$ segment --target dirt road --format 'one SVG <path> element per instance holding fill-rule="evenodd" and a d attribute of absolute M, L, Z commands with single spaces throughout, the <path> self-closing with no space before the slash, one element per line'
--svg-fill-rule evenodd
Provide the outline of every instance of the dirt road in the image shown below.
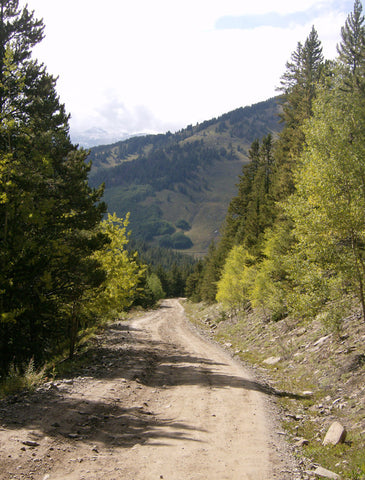
<path fill-rule="evenodd" d="M 0 403 L 0 479 L 53 480 L 159 480 L 292 480 L 301 478 L 284 449 L 282 436 L 273 423 L 273 411 L 269 399 L 271 392 L 258 382 L 223 350 L 198 335 L 185 319 L 183 309 L 177 300 L 168 300 L 157 310 L 127 323 L 117 322 L 108 329 L 89 353 L 91 363 L 75 377 L 47 383 L 31 395 L 19 395 L 6 402 Z"/>

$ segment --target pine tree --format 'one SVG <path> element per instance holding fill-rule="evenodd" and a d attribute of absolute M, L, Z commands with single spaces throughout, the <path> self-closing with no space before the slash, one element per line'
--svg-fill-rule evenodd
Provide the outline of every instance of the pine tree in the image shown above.
<path fill-rule="evenodd" d="M 274 211 L 271 191 L 273 167 L 273 140 L 270 133 L 261 142 L 257 139 L 252 143 L 249 152 L 250 163 L 243 166 L 238 187 L 238 193 L 230 202 L 221 238 L 217 246 L 212 244 L 206 257 L 202 273 L 199 293 L 203 300 L 210 302 L 215 300 L 217 292 L 217 283 L 220 279 L 227 258 L 234 246 L 243 245 L 251 256 L 260 256 L 263 237 L 265 229 L 272 224 L 274 217 Z"/>
<path fill-rule="evenodd" d="M 351 74 L 355 77 L 364 73 L 365 57 L 365 30 L 364 17 L 362 13 L 362 5 L 360 0 L 355 0 L 353 11 L 348 16 L 344 25 L 341 29 L 341 43 L 337 47 L 339 57 L 338 58 L 341 63 L 350 69 Z"/>
<path fill-rule="evenodd" d="M 219 280 L 226 256 L 229 252 L 222 248 L 217 247 L 213 241 L 209 246 L 209 250 L 204 262 L 201 275 L 201 281 L 199 287 L 199 293 L 202 300 L 211 303 L 215 301 L 217 290 L 217 281 Z"/>
<path fill-rule="evenodd" d="M 103 273 L 95 261 L 90 260 L 91 253 L 105 243 L 105 237 L 93 231 L 105 212 L 105 205 L 100 202 L 102 189 L 90 189 L 87 178 L 90 167 L 85 161 L 87 153 L 74 147 L 69 138 L 68 116 L 56 93 L 56 80 L 48 74 L 44 66 L 31 59 L 31 50 L 43 37 L 43 23 L 35 19 L 25 6 L 21 11 L 16 0 L 0 0 L 0 241 L 0 353 L 3 369 L 12 360 L 21 361 L 32 356 L 37 360 L 42 358 L 55 342 L 61 343 L 68 335 L 68 311 L 71 317 L 77 313 L 79 299 L 85 289 L 93 288 L 102 281 Z"/>
<path fill-rule="evenodd" d="M 293 178 L 293 169 L 301 154 L 304 143 L 303 123 L 312 115 L 312 105 L 315 98 L 316 89 L 322 75 L 324 67 L 322 49 L 316 30 L 313 26 L 311 31 L 304 44 L 298 43 L 296 50 L 292 54 L 291 61 L 286 64 L 287 71 L 282 76 L 280 90 L 283 94 L 282 100 L 283 104 L 282 120 L 285 124 L 284 128 L 275 147 L 275 180 L 273 189 L 275 198 L 280 201 L 294 191 Z"/>
<path fill-rule="evenodd" d="M 245 218 L 244 223 L 239 228 L 237 238 L 237 243 L 244 244 L 250 253 L 260 257 L 263 237 L 266 228 L 272 225 L 274 218 L 274 212 L 271 192 L 273 167 L 274 162 L 273 153 L 273 142 L 271 134 L 263 138 L 259 151 L 259 157 L 255 173 L 252 180 L 251 191 L 248 197 L 248 203 L 245 212 L 241 212 Z"/>
<path fill-rule="evenodd" d="M 222 238 L 222 239 L 217 249 L 224 249 L 227 255 L 230 248 L 235 244 L 244 244 L 247 249 L 254 255 L 259 255 L 262 235 L 266 227 L 272 224 L 273 218 L 273 209 L 271 191 L 273 167 L 274 166 L 273 149 L 273 140 L 271 134 L 269 134 L 263 138 L 261 143 L 257 139 L 253 142 L 249 151 L 249 157 L 251 162 L 243 167 L 238 186 L 238 194 L 231 201 L 229 206 Z"/>
<path fill-rule="evenodd" d="M 225 250 L 229 250 L 235 243 L 239 242 L 245 227 L 245 220 L 250 197 L 253 189 L 253 184 L 260 162 L 260 143 L 259 139 L 255 139 L 251 145 L 248 154 L 250 162 L 242 167 L 242 173 L 239 177 L 238 192 L 236 196 L 232 198 L 229 205 L 227 215 L 225 221 L 225 225 L 221 242 L 225 244 Z"/>

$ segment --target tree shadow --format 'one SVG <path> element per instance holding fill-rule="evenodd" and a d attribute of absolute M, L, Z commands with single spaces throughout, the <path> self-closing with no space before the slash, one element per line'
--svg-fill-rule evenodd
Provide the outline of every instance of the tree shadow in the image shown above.
<path fill-rule="evenodd" d="M 40 429 L 47 437 L 63 438 L 73 442 L 99 442 L 112 447 L 130 447 L 139 443 L 152 443 L 156 445 L 167 445 L 171 440 L 194 441 L 194 431 L 203 431 L 195 426 L 160 417 L 160 412 L 149 411 L 147 403 L 141 406 L 125 408 L 118 397 L 118 390 L 108 402 L 103 397 L 97 401 L 90 400 L 86 393 L 77 395 L 72 389 L 72 382 L 94 380 L 118 380 L 116 389 L 128 388 L 129 382 L 134 381 L 141 386 L 153 388 L 172 388 L 182 385 L 191 385 L 204 386 L 214 389 L 237 389 L 258 391 L 266 395 L 299 399 L 305 397 L 289 392 L 278 390 L 262 382 L 227 373 L 221 368 L 227 365 L 208 358 L 194 355 L 167 342 L 153 340 L 143 331 L 126 324 L 117 324 L 111 325 L 107 333 L 107 340 L 100 339 L 90 348 L 76 358 L 79 370 L 74 368 L 69 382 L 65 376 L 61 381 L 46 384 L 34 393 L 15 396 L 0 403 L 0 422 L 4 428 L 17 430 L 25 427 Z M 132 402 L 125 391 L 120 393 L 125 402 Z"/>
<path fill-rule="evenodd" d="M 118 322 L 114 322 L 116 323 L 111 324 L 108 326 L 108 330 L 112 331 L 112 330 L 129 332 L 136 331 L 140 331 L 140 329 L 138 329 L 126 323 Z"/>
<path fill-rule="evenodd" d="M 266 383 L 245 378 L 245 377 L 222 373 L 216 368 L 225 364 L 215 362 L 207 359 L 181 353 L 173 355 L 161 355 L 157 357 L 153 375 L 141 376 L 140 381 L 148 386 L 156 387 L 167 386 L 172 387 L 180 385 L 204 385 L 212 388 L 223 389 L 233 388 L 257 391 L 266 395 L 296 399 L 308 398 L 301 395 L 276 389 Z"/>
<path fill-rule="evenodd" d="M 69 442 L 100 443 L 112 447 L 130 448 L 137 444 L 168 445 L 170 441 L 175 440 L 198 442 L 199 440 L 193 438 L 192 432 L 199 431 L 205 431 L 193 425 L 177 422 L 167 418 L 163 418 L 148 409 L 146 405 L 135 407 L 125 408 L 114 402 L 107 402 L 101 401 L 95 402 L 85 399 L 74 399 L 52 388 L 50 390 L 26 395 L 14 403 L 0 406 L 0 419 L 3 429 L 16 430 L 26 428 L 37 429 L 43 432 L 45 436 Z"/>
<path fill-rule="evenodd" d="M 117 335 L 109 338 L 106 346 L 96 346 L 88 350 L 87 355 L 93 359 L 97 358 L 98 362 L 85 367 L 81 374 L 85 373 L 99 379 L 122 377 L 131 380 L 138 380 L 141 384 L 151 387 L 173 387 L 181 385 L 202 385 L 214 388 L 234 388 L 258 391 L 266 395 L 296 399 L 309 398 L 291 392 L 279 390 L 261 381 L 251 380 L 244 377 L 221 373 L 219 367 L 227 365 L 209 359 L 205 357 L 195 356 L 184 350 L 176 347 L 167 342 L 151 340 L 145 337 L 142 330 L 132 329 L 128 332 L 133 332 L 132 339 L 126 335 L 121 337 Z M 90 363 L 90 359 L 84 363 Z M 123 340 L 127 340 L 126 344 Z"/>

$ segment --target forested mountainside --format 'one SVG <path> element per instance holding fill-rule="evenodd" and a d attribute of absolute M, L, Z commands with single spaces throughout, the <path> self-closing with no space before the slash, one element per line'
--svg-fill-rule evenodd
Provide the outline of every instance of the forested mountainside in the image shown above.
<path fill-rule="evenodd" d="M 244 163 L 248 163 L 248 150 L 254 140 L 270 133 L 275 136 L 281 129 L 279 121 L 280 106 L 276 97 L 249 107 L 239 108 L 233 111 L 194 126 L 190 125 L 179 132 L 135 137 L 111 145 L 94 147 L 91 151 L 89 158 L 92 162 L 90 181 L 93 186 L 105 183 L 104 199 L 107 203 L 109 212 L 116 212 L 119 217 L 124 217 L 130 211 L 130 227 L 133 238 L 145 241 L 157 246 L 187 250 L 191 253 L 206 254 L 209 244 L 216 235 L 223 221 L 229 202 L 236 190 L 236 185 Z"/>

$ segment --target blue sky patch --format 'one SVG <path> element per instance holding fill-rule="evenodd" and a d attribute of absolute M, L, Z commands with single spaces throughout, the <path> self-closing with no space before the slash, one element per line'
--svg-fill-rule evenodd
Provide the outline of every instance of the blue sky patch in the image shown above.
<path fill-rule="evenodd" d="M 255 28 L 266 26 L 277 28 L 287 28 L 294 25 L 304 25 L 318 17 L 320 15 L 322 16 L 329 12 L 337 11 L 346 13 L 350 13 L 353 9 L 353 0 L 333 0 L 325 4 L 315 5 L 304 11 L 293 12 L 286 14 L 282 14 L 275 12 L 270 12 L 262 14 L 254 14 L 238 16 L 225 16 L 221 17 L 216 21 L 215 28 L 218 29 L 236 29 L 251 30 Z"/>

